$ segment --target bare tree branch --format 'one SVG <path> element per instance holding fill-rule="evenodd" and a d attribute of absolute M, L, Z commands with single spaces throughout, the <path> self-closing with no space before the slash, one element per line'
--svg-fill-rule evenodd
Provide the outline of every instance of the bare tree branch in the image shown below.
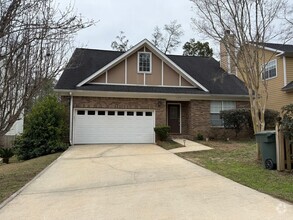
<path fill-rule="evenodd" d="M 2 0 L 0 3 L 0 98 L 0 139 L 9 130 L 20 115 L 30 102 L 36 95 L 47 81 L 52 79 L 60 72 L 67 62 L 67 54 L 71 49 L 71 45 L 74 35 L 80 30 L 92 25 L 94 21 L 85 21 L 80 17 L 72 13 L 73 8 L 69 7 L 66 11 L 61 11 L 53 5 L 53 0 Z"/>
<path fill-rule="evenodd" d="M 248 90 L 250 101 L 251 112 L 255 133 L 264 130 L 265 126 L 264 117 L 264 113 L 268 96 L 267 89 L 268 85 L 266 80 L 262 80 L 262 72 L 267 62 L 277 53 L 273 53 L 270 58 L 265 53 L 264 43 L 277 38 L 285 44 L 289 37 L 292 39 L 292 31 L 288 29 L 287 25 L 279 26 L 286 21 L 282 18 L 287 18 L 287 22 L 292 20 L 292 12 L 286 11 L 286 8 L 290 8 L 286 0 L 233 0 L 229 1 L 223 0 L 191 0 L 194 4 L 195 12 L 195 16 L 192 21 L 195 28 L 202 34 L 207 37 L 216 41 L 221 42 L 235 67 L 238 75 L 244 82 Z M 227 34 L 227 29 L 230 32 Z"/>

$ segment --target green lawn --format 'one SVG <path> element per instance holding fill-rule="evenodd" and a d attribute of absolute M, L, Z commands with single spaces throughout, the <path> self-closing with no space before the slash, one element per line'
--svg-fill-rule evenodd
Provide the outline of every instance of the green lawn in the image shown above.
<path fill-rule="evenodd" d="M 165 141 L 157 141 L 156 144 L 163 148 L 167 150 L 170 150 L 176 148 L 184 147 L 184 146 L 172 140 L 169 140 Z"/>
<path fill-rule="evenodd" d="M 197 152 L 182 153 L 176 154 L 190 161 L 235 181 L 254 189 L 288 201 L 293 202 L 293 174 L 291 173 L 266 170 L 262 166 L 260 162 L 256 161 L 256 147 L 254 141 L 232 141 L 226 142 L 222 141 L 210 141 L 201 143 L 214 148 L 214 150 Z"/>
<path fill-rule="evenodd" d="M 22 187 L 28 182 L 32 179 L 40 172 L 51 163 L 60 156 L 61 153 L 57 153 L 45 156 L 25 161 L 18 161 L 14 156 L 10 160 L 10 164 L 4 164 L 0 163 L 0 203 L 2 202 L 11 195 Z"/>

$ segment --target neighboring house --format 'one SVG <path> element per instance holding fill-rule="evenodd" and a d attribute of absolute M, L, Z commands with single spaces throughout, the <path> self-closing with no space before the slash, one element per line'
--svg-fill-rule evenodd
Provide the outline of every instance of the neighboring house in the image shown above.
<path fill-rule="evenodd" d="M 276 110 L 280 111 L 282 107 L 288 104 L 293 104 L 293 45 L 285 45 L 279 44 L 265 43 L 264 46 L 265 52 L 265 56 L 267 61 L 264 65 L 263 79 L 267 80 L 268 86 L 268 97 L 267 108 Z"/>
<path fill-rule="evenodd" d="M 268 98 L 266 108 L 275 110 L 280 111 L 283 106 L 293 103 L 293 45 L 283 44 L 263 43 L 261 49 L 264 50 L 264 55 L 260 61 L 264 69 L 262 75 L 264 81 L 265 79 L 267 84 Z M 242 77 L 237 75 L 237 69 L 230 59 L 223 45 L 221 43 L 221 67 L 229 73 L 234 74 L 240 78 Z M 229 37 L 231 44 L 233 44 L 233 34 L 232 36 L 228 30 L 225 37 Z"/>
<path fill-rule="evenodd" d="M 23 120 L 24 122 L 22 115 L 13 125 L 9 131 L 4 135 L 9 136 L 15 136 L 23 133 Z"/>
<path fill-rule="evenodd" d="M 143 40 L 126 52 L 85 49 L 76 49 L 67 67 L 61 76 L 55 88 L 68 108 L 70 115 L 70 144 L 120 143 L 155 143 L 154 126 L 170 125 L 172 134 L 186 135 L 193 137 L 199 133 L 206 136 L 216 131 L 223 131 L 223 123 L 219 116 L 220 111 L 226 109 L 233 109 L 243 107 L 249 107 L 247 91 L 244 85 L 236 76 L 227 74 L 215 59 L 206 57 L 165 55 L 147 40 Z"/>

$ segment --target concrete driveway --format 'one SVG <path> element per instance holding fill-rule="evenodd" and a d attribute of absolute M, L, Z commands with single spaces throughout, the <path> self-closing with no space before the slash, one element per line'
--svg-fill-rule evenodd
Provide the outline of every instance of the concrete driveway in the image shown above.
<path fill-rule="evenodd" d="M 93 220 L 100 219 L 149 219 L 242 219 L 293 219 L 293 206 L 289 204 L 236 183 L 191 163 L 155 145 L 112 145 L 76 146 L 69 149 L 50 167 L 41 175 L 33 181 L 17 196 L 0 210 L 0 219 L 30 219 L 63 219 Z"/>

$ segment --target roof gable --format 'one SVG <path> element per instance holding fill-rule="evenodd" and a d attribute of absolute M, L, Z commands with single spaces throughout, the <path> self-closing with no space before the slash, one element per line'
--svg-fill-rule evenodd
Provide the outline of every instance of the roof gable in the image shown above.
<path fill-rule="evenodd" d="M 159 50 L 147 40 L 145 39 L 136 45 L 126 52 L 122 54 L 118 57 L 86 78 L 80 82 L 76 87 L 80 87 L 90 82 L 107 71 L 120 63 L 128 57 L 135 53 L 140 49 L 143 47 L 146 47 L 153 53 L 161 59 L 170 67 L 183 77 L 183 78 L 189 82 L 194 86 L 199 88 L 208 93 L 208 89 L 207 89 L 188 74 L 175 63 Z"/>

